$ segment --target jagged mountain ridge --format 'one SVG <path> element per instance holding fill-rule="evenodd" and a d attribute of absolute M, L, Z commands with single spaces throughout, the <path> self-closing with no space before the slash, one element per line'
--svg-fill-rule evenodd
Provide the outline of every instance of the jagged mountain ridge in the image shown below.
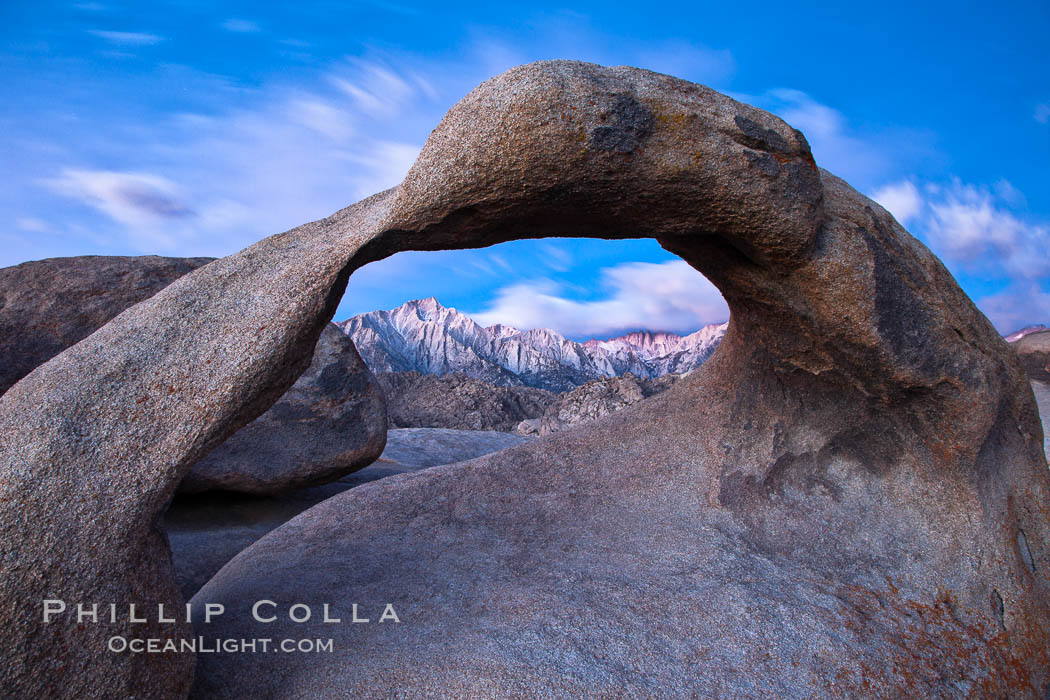
<path fill-rule="evenodd" d="M 394 309 L 368 312 L 337 323 L 354 341 L 365 361 L 374 372 L 417 372 L 440 375 L 456 372 L 500 386 L 531 386 L 558 392 L 567 391 L 594 379 L 617 376 L 630 372 L 636 376 L 651 379 L 670 373 L 683 373 L 696 368 L 712 354 L 724 334 L 727 323 L 709 325 L 687 336 L 670 333 L 642 331 L 607 340 L 572 341 L 550 329 L 519 330 L 502 324 L 484 327 L 452 308 L 445 307 L 433 297 L 410 301 Z"/>

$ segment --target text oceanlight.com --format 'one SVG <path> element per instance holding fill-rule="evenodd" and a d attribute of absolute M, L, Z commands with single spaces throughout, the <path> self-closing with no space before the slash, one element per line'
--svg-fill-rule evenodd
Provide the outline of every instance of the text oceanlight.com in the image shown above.
<path fill-rule="evenodd" d="M 143 639 L 114 636 L 109 639 L 108 646 L 109 651 L 119 653 L 125 652 L 140 653 L 238 653 L 274 652 L 295 653 L 330 653 L 334 650 L 333 639 L 285 639 L 275 640 L 270 638 L 248 639 L 210 639 L 203 637 L 176 640 L 155 638 Z"/>

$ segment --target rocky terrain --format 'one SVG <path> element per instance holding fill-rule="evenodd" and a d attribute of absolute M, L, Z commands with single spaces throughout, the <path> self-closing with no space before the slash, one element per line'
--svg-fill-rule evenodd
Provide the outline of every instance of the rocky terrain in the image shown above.
<path fill-rule="evenodd" d="M 2 688 L 13 697 L 132 696 L 146 688 L 154 697 L 502 696 L 1043 697 L 1050 680 L 1050 485 L 1033 394 L 1020 360 L 934 256 L 881 207 L 816 165 L 804 136 L 781 119 L 701 86 L 639 69 L 554 60 L 517 67 L 480 85 L 448 111 L 401 184 L 320 220 L 268 238 L 181 278 L 28 374 L 0 398 L 0 604 L 14 622 L 0 627 Z M 175 489 L 199 458 L 275 403 L 310 365 L 316 344 L 355 269 L 400 251 L 481 247 L 512 239 L 565 234 L 596 237 L 651 237 L 700 271 L 723 292 L 734 320 L 711 360 L 661 394 L 595 421 L 472 460 L 378 480 L 329 498 L 278 527 L 235 556 L 193 596 L 191 605 L 222 604 L 226 613 L 209 623 L 41 622 L 41 599 L 120 601 L 182 610 L 183 601 L 160 519 Z M 332 653 L 112 654 L 105 648 L 114 635 L 180 640 L 260 637 L 249 608 L 265 598 L 282 613 L 264 628 L 265 637 L 333 639 Z M 296 623 L 286 615 L 290 605 L 358 605 L 371 624 Z M 377 621 L 386 604 L 394 605 L 402 624 Z"/>
<path fill-rule="evenodd" d="M 1043 427 L 1044 444 L 1044 454 L 1047 458 L 1048 463 L 1050 463 L 1050 383 L 1033 380 L 1032 385 L 1033 393 L 1037 403 L 1041 418 Z"/>
<path fill-rule="evenodd" d="M 408 302 L 390 311 L 374 311 L 337 323 L 352 338 L 369 367 L 375 372 L 415 372 L 438 375 L 458 373 L 500 386 L 532 386 L 558 392 L 566 391 L 594 379 L 617 376 L 629 372 L 639 377 L 651 379 L 670 373 L 682 373 L 696 368 L 710 356 L 725 333 L 726 323 L 710 325 L 684 337 L 669 333 L 639 332 L 608 340 L 593 340 L 582 343 L 572 341 L 549 329 L 520 330 L 504 325 L 483 327 L 454 309 L 444 307 L 434 298 Z"/>
<path fill-rule="evenodd" d="M 1046 383 L 1050 382 L 1050 330 L 1027 333 L 1011 344 L 1017 353 L 1025 369 L 1032 380 Z"/>
<path fill-rule="evenodd" d="M 513 431 L 521 421 L 541 416 L 546 408 L 556 400 L 557 395 L 547 390 L 523 386 L 498 386 L 457 372 L 439 376 L 411 372 L 381 373 L 376 375 L 386 397 L 389 423 L 392 428 L 415 428 L 419 427 L 482 430 Z"/>
<path fill-rule="evenodd" d="M 541 416 L 524 420 L 514 428 L 517 433 L 525 435 L 548 435 L 576 425 L 598 419 L 660 393 L 674 385 L 681 377 L 675 374 L 664 375 L 655 380 L 640 378 L 628 373 L 621 376 L 594 380 L 560 395 L 548 405 Z"/>

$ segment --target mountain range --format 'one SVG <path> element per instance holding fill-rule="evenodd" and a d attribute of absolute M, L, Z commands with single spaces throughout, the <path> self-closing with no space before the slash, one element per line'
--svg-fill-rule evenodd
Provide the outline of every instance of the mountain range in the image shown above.
<path fill-rule="evenodd" d="M 638 377 L 652 379 L 670 373 L 684 373 L 696 368 L 711 355 L 725 333 L 728 323 L 708 325 L 686 336 L 663 332 L 641 331 L 606 340 L 573 341 L 550 329 L 521 330 L 501 324 L 485 327 L 452 308 L 443 307 L 434 297 L 410 301 L 392 310 L 380 310 L 358 315 L 336 324 L 352 338 L 365 361 L 374 372 L 417 372 L 439 375 L 459 373 L 501 386 L 531 386 L 558 392 L 568 391 L 591 380 L 631 373 Z"/>

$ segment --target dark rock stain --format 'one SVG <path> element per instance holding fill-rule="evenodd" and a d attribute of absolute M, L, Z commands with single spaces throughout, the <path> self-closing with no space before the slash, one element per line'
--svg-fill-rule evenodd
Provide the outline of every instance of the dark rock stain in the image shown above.
<path fill-rule="evenodd" d="M 791 154 L 791 149 L 786 139 L 774 130 L 766 128 L 750 118 L 740 115 L 736 115 L 734 120 L 741 133 L 733 134 L 733 139 L 742 145 L 758 150 L 776 154 Z"/>
<path fill-rule="evenodd" d="M 875 306 L 878 334 L 887 344 L 892 352 L 902 364 L 927 376 L 932 377 L 938 374 L 938 354 L 930 348 L 929 329 L 934 325 L 923 303 L 902 278 L 908 274 L 900 275 L 897 266 L 886 251 L 884 241 L 879 241 L 868 230 L 860 230 L 873 259 L 873 273 L 875 284 Z"/>
<path fill-rule="evenodd" d="M 630 95 L 617 95 L 611 108 L 602 114 L 602 122 L 607 120 L 611 123 L 595 127 L 590 131 L 592 147 L 598 150 L 622 153 L 632 153 L 646 136 L 651 132 L 654 120 L 653 112 L 646 106 Z"/>
<path fill-rule="evenodd" d="M 1023 529 L 1018 528 L 1017 543 L 1022 559 L 1033 575 L 1036 571 L 1034 560 L 1028 542 L 1027 537 Z"/>
<path fill-rule="evenodd" d="M 770 177 L 776 177 L 780 172 L 780 166 L 775 158 L 771 155 L 767 153 L 759 153 L 748 150 L 745 154 L 751 166 L 758 168 L 762 173 Z"/>
<path fill-rule="evenodd" d="M 1005 632 L 1004 613 L 1004 603 L 1000 594 L 998 591 L 993 589 L 990 601 L 993 612 L 998 622 L 1000 628 Z"/>

